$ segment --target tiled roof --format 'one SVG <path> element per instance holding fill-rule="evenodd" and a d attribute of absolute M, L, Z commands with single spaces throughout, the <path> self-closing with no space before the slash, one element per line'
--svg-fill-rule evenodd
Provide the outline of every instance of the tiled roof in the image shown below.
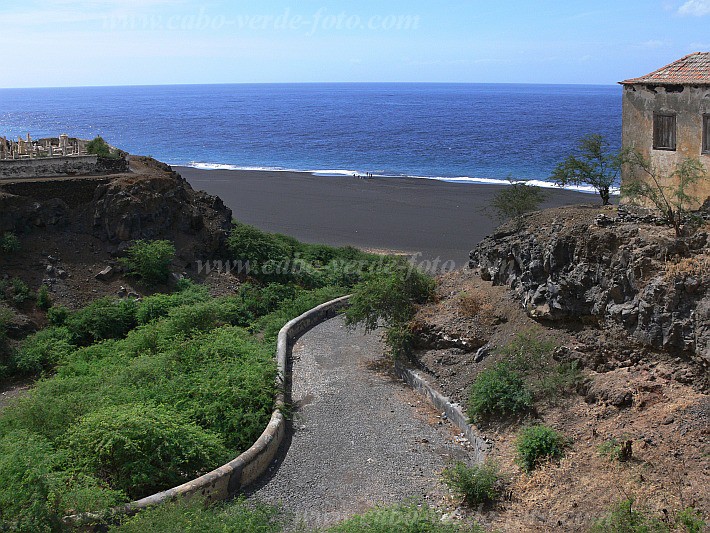
<path fill-rule="evenodd" d="M 666 85 L 710 85 L 710 52 L 698 52 L 686 56 L 664 67 L 644 76 L 619 82 L 624 85 L 641 84 Z"/>

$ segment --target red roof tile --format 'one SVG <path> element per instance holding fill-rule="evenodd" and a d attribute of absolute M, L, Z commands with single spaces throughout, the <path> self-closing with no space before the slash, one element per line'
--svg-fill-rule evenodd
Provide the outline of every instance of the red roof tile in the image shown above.
<path fill-rule="evenodd" d="M 622 85 L 641 84 L 664 85 L 710 85 L 710 52 L 698 52 L 686 56 L 664 67 L 644 76 L 630 79 L 620 82 Z"/>

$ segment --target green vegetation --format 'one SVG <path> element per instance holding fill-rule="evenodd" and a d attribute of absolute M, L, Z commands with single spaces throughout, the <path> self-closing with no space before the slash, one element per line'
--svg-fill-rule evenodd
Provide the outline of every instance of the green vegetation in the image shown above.
<path fill-rule="evenodd" d="M 699 205 L 703 200 L 691 195 L 692 186 L 707 177 L 707 170 L 698 158 L 687 158 L 679 164 L 670 172 L 666 172 L 662 169 L 654 166 L 652 162 L 636 151 L 630 151 L 625 154 L 625 164 L 629 165 L 633 171 L 644 176 L 643 179 L 630 180 L 623 184 L 622 195 L 635 203 L 647 202 L 660 211 L 662 218 L 666 223 L 674 228 L 676 236 L 681 236 L 684 222 L 690 208 L 693 204 Z"/>
<path fill-rule="evenodd" d="M 101 136 L 97 136 L 85 146 L 88 154 L 94 154 L 100 157 L 111 159 L 117 159 L 122 157 L 121 151 L 117 150 L 112 150 L 110 146 Z"/>
<path fill-rule="evenodd" d="M 575 389 L 581 378 L 581 374 L 576 363 L 562 363 L 554 360 L 555 342 L 545 339 L 538 329 L 530 329 L 520 333 L 506 346 L 498 352 L 505 358 L 479 374 L 471 386 L 469 394 L 468 413 L 472 421 L 479 423 L 487 422 L 494 417 L 506 417 L 524 413 L 532 408 L 535 402 L 544 401 L 553 401 L 560 396 L 569 393 Z"/>
<path fill-rule="evenodd" d="M 353 284 L 376 278 L 391 260 L 347 249 L 303 244 L 287 237 L 249 231 L 250 236 L 273 243 L 298 265 L 272 275 L 249 275 L 234 295 L 213 299 L 206 288 L 181 280 L 174 294 L 155 294 L 142 300 L 102 298 L 75 312 L 56 305 L 47 310 L 50 326 L 24 340 L 0 359 L 3 376 L 40 375 L 33 389 L 4 410 L 0 416 L 0 450 L 15 449 L 21 439 L 37 444 L 20 449 L 0 464 L 0 503 L 9 502 L 0 517 L 0 530 L 38 531 L 55 529 L 61 516 L 74 512 L 95 511 L 181 483 L 231 459 L 253 444 L 269 421 L 274 406 L 276 369 L 274 355 L 277 333 L 286 322 L 317 305 L 348 293 Z M 128 267 L 146 282 L 162 281 L 174 249 L 164 241 L 140 241 L 129 250 Z M 246 531 L 239 520 L 253 520 L 246 510 L 241 514 L 226 506 L 223 512 L 235 519 L 235 530 Z M 204 524 L 214 524 L 218 513 L 211 511 Z M 0 317 L 2 327 L 11 314 L 9 310 Z"/>
<path fill-rule="evenodd" d="M 707 524 L 703 517 L 701 512 L 692 507 L 688 507 L 677 513 L 675 521 L 675 526 L 688 533 L 702 533 L 706 529 Z"/>
<path fill-rule="evenodd" d="M 92 412 L 79 420 L 70 428 L 65 437 L 70 462 L 81 471 L 100 473 L 100 477 L 111 486 L 135 498 L 186 482 L 212 469 L 230 455 L 219 437 L 164 406 L 136 403 L 108 407 Z"/>
<path fill-rule="evenodd" d="M 524 412 L 532 407 L 532 395 L 525 384 L 520 373 L 513 369 L 510 363 L 503 361 L 486 370 L 482 371 L 476 378 L 471 387 L 469 396 L 468 413 L 471 420 L 478 423 L 486 422 L 495 416 L 505 417 Z"/>
<path fill-rule="evenodd" d="M 476 506 L 493 502 L 498 498 L 499 492 L 498 484 L 501 478 L 498 466 L 493 463 L 487 462 L 480 465 L 468 466 L 462 462 L 458 462 L 453 466 L 445 469 L 442 473 L 443 480 L 451 490 L 464 499 L 469 506 Z"/>
<path fill-rule="evenodd" d="M 634 508 L 634 499 L 628 499 L 618 503 L 611 511 L 608 516 L 595 522 L 591 530 L 592 533 L 665 533 L 670 531 L 668 525 L 657 519 L 650 516 L 647 512 Z"/>
<path fill-rule="evenodd" d="M 13 316 L 13 312 L 7 307 L 0 303 L 0 382 L 9 375 L 11 371 L 9 358 L 11 354 L 10 348 L 7 341 L 7 328 Z"/>
<path fill-rule="evenodd" d="M 435 286 L 434 279 L 418 270 L 406 262 L 393 260 L 387 273 L 376 276 L 372 276 L 355 286 L 351 300 L 351 304 L 346 313 L 347 325 L 363 324 L 367 331 L 373 331 L 379 326 L 386 326 L 385 340 L 394 358 L 410 356 L 414 336 L 411 327 L 411 322 L 416 312 L 417 306 L 425 303 L 433 297 Z"/>
<path fill-rule="evenodd" d="M 436 511 L 426 505 L 419 506 L 414 503 L 382 507 L 377 507 L 362 515 L 354 517 L 327 530 L 331 532 L 336 533 L 455 533 L 467 531 L 473 533 L 482 533 L 483 529 L 476 526 L 468 528 L 455 524 L 442 522 Z"/>
<path fill-rule="evenodd" d="M 6 232 L 0 236 L 0 252 L 5 254 L 9 254 L 17 252 L 20 248 L 20 244 L 19 240 L 15 234 L 11 232 Z"/>
<path fill-rule="evenodd" d="M 31 297 L 30 288 L 20 279 L 15 277 L 7 280 L 0 280 L 0 300 L 4 300 L 15 305 L 19 305 L 23 303 Z"/>
<path fill-rule="evenodd" d="M 39 309 L 48 310 L 52 306 L 52 302 L 49 290 L 46 285 L 42 284 L 37 291 L 36 298 L 36 304 Z"/>
<path fill-rule="evenodd" d="M 560 433 L 544 425 L 537 425 L 525 428 L 521 431 L 516 442 L 517 460 L 519 464 L 524 470 L 529 472 L 547 460 L 562 457 L 564 453 L 564 449 L 567 444 L 567 439 Z"/>
<path fill-rule="evenodd" d="M 165 240 L 137 240 L 127 251 L 127 257 L 121 259 L 121 263 L 127 270 L 129 274 L 139 277 L 147 285 L 152 286 L 167 282 L 170 274 L 170 267 L 175 255 L 175 248 L 172 242 Z"/>
<path fill-rule="evenodd" d="M 598 134 L 592 134 L 584 137 L 579 141 L 577 154 L 569 156 L 566 160 L 558 164 L 550 178 L 560 186 L 575 185 L 591 185 L 601 197 L 603 205 L 610 205 L 610 189 L 617 181 L 621 171 L 623 160 L 622 154 L 617 152 L 611 152 L 609 142 L 602 136 Z"/>
<path fill-rule="evenodd" d="M 555 342 L 547 339 L 542 331 L 536 327 L 521 332 L 505 347 L 500 352 L 511 365 L 513 370 L 519 374 L 525 382 L 527 389 L 531 391 L 534 401 L 551 400 L 574 391 L 581 378 L 581 374 L 576 362 L 567 363 L 555 361 L 554 353 L 557 346 Z"/>
<path fill-rule="evenodd" d="M 541 188 L 522 182 L 515 182 L 510 179 L 510 185 L 504 188 L 494 196 L 491 205 L 498 218 L 504 220 L 512 219 L 516 223 L 517 229 L 522 229 L 522 216 L 527 213 L 536 211 L 545 199 L 545 195 Z"/>
<path fill-rule="evenodd" d="M 283 531 L 283 519 L 276 508 L 243 501 L 239 501 L 224 505 L 219 505 L 206 509 L 204 502 L 195 500 L 171 502 L 146 510 L 131 518 L 126 518 L 120 525 L 109 529 L 114 533 L 144 533 L 148 532 L 165 533 L 201 533 L 212 532 L 235 533 L 278 533 Z"/>
<path fill-rule="evenodd" d="M 599 446 L 597 450 L 600 456 L 607 457 L 610 461 L 625 462 L 632 458 L 632 440 L 626 440 L 620 441 L 615 438 L 610 438 Z"/>

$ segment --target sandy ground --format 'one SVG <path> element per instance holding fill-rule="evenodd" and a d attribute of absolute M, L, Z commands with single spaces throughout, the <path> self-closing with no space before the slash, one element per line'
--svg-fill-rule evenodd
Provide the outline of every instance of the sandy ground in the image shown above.
<path fill-rule="evenodd" d="M 304 241 L 336 245 L 350 245 L 374 251 L 393 251 L 411 254 L 421 252 L 421 259 L 453 261 L 457 268 L 467 265 L 469 251 L 484 237 L 492 232 L 497 223 L 485 212 L 492 198 L 502 187 L 494 185 L 460 184 L 410 178 L 387 178 L 359 179 L 352 177 L 327 177 L 291 172 L 214 170 L 208 171 L 185 167 L 174 167 L 195 188 L 220 197 L 233 211 L 233 218 L 266 230 L 288 234 Z M 584 203 L 596 203 L 599 199 L 593 195 L 566 191 L 549 191 L 545 207 Z"/>

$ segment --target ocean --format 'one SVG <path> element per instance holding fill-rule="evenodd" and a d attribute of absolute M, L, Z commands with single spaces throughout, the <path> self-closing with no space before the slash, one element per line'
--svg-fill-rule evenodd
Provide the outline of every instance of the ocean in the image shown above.
<path fill-rule="evenodd" d="M 208 169 L 306 170 L 323 176 L 372 173 L 379 176 L 408 176 L 466 182 L 497 182 L 508 178 L 545 181 L 557 163 L 573 150 L 578 139 L 587 133 L 601 133 L 617 149 L 621 141 L 621 87 L 613 86 L 476 84 L 242 84 L 234 85 L 201 85 L 18 89 L 0 89 L 0 135 L 16 138 L 29 132 L 35 139 L 65 133 L 87 139 L 100 135 L 110 143 L 134 154 L 149 155 L 171 164 Z"/>

